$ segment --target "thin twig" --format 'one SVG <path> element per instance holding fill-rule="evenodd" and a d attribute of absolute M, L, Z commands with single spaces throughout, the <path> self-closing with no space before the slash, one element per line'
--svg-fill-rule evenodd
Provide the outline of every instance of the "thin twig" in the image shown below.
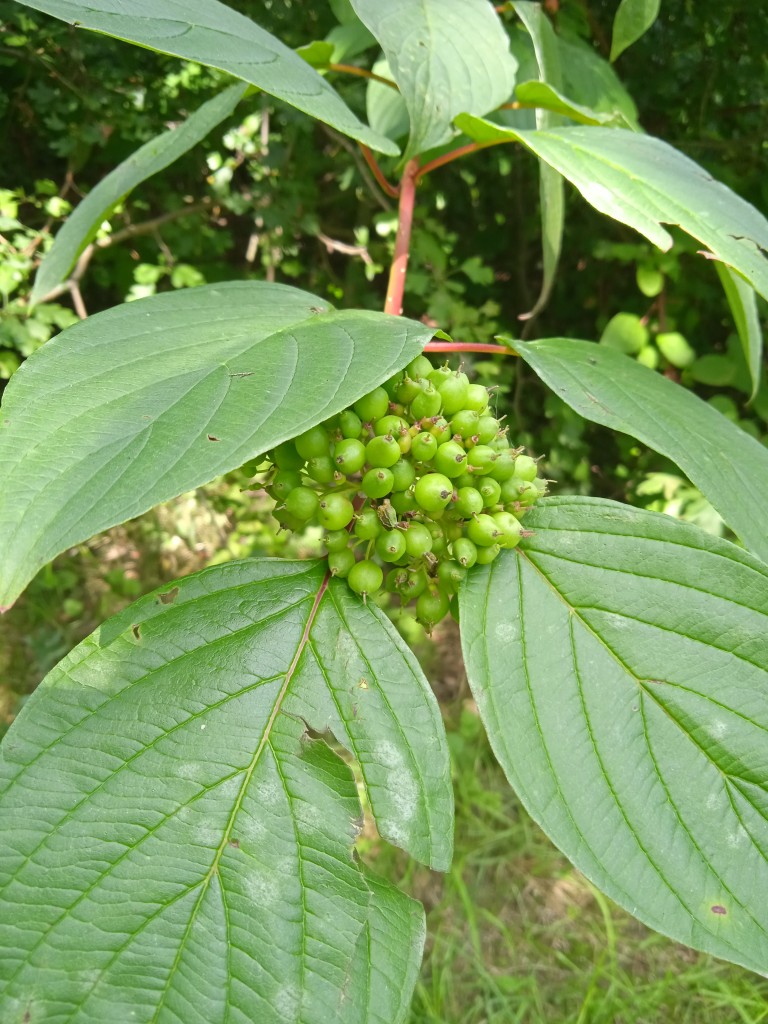
<path fill-rule="evenodd" d="M 376 81 L 393 89 L 399 92 L 397 84 L 393 81 L 368 70 L 351 65 L 331 63 L 327 66 L 327 70 L 337 72 L 344 73 Z"/>
<path fill-rule="evenodd" d="M 320 126 L 329 138 L 336 142 L 351 155 L 362 178 L 376 202 L 387 212 L 392 211 L 392 205 L 379 187 L 362 157 L 358 146 L 326 125 L 320 122 Z"/>
<path fill-rule="evenodd" d="M 361 143 L 360 148 L 364 158 L 379 185 L 387 195 L 394 197 L 398 197 L 399 193 L 399 189 L 391 184 L 386 178 L 369 148 Z"/>
<path fill-rule="evenodd" d="M 335 251 L 348 255 L 360 257 L 365 264 L 372 265 L 373 261 L 365 245 L 355 245 L 343 242 L 339 240 L 333 239 L 321 232 L 317 232 L 317 237 L 325 246 L 329 253 Z"/>
<path fill-rule="evenodd" d="M 418 181 L 427 174 L 436 169 L 464 156 L 492 146 L 517 141 L 513 139 L 504 138 L 480 143 L 471 143 L 448 152 L 426 163 L 420 168 L 416 177 Z"/>

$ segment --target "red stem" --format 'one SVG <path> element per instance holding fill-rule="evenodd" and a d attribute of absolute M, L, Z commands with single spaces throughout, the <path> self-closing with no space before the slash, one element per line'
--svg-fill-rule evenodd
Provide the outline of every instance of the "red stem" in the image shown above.
<path fill-rule="evenodd" d="M 403 309 L 403 298 L 411 235 L 416 185 L 419 169 L 418 160 L 414 158 L 408 162 L 403 172 L 399 192 L 398 226 L 393 261 L 391 267 L 384 312 L 401 316 Z"/>
<path fill-rule="evenodd" d="M 377 182 L 386 194 L 392 197 L 398 197 L 400 191 L 395 186 L 391 185 L 384 175 L 371 151 L 367 146 L 360 144 L 361 151 L 365 159 Z"/>
<path fill-rule="evenodd" d="M 417 181 L 430 172 L 465 155 L 496 145 L 513 141 L 515 140 L 505 138 L 479 143 L 471 143 L 448 152 L 428 162 L 418 169 Z"/>
<path fill-rule="evenodd" d="M 452 342 L 434 341 L 426 344 L 424 351 L 453 353 L 458 352 L 479 352 L 512 355 L 518 355 L 513 350 L 506 346 L 487 343 L 474 343 Z"/>

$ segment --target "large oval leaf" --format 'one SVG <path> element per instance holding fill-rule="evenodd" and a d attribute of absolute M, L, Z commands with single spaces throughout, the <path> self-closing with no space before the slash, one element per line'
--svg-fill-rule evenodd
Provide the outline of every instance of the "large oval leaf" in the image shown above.
<path fill-rule="evenodd" d="M 387 0 L 351 0 L 356 13 L 381 44 L 395 80 L 399 86 L 410 116 L 411 133 L 404 160 L 450 140 L 453 120 L 459 112 L 486 113 L 503 103 L 512 94 L 516 63 L 509 51 L 509 40 L 498 17 L 487 0 Z"/>
<path fill-rule="evenodd" d="M 367 311 L 329 312 L 327 304 L 296 288 L 259 282 L 233 282 L 158 296 L 113 308 L 68 329 L 26 361 L 6 389 L 0 422 L 0 461 L 4 475 L 0 498 L 0 607 L 13 601 L 37 569 L 67 547 L 231 469 L 343 409 L 417 355 L 435 331 L 414 321 Z"/>
<path fill-rule="evenodd" d="M 526 520 L 535 534 L 490 567 L 473 571 L 461 596 L 462 639 L 471 686 L 498 759 L 530 813 L 572 861 L 608 895 L 652 927 L 680 941 L 768 974 L 768 640 L 768 569 L 742 550 L 670 518 L 597 499 L 548 500 Z"/>
<path fill-rule="evenodd" d="M 277 38 L 237 11 L 216 0 L 57 0 L 19 0 L 22 4 L 77 26 L 89 29 L 160 52 L 220 69 L 261 89 L 381 152 L 396 156 L 398 149 L 391 141 L 375 132 L 359 120 L 318 72 Z"/>
<path fill-rule="evenodd" d="M 102 222 L 128 193 L 139 184 L 168 166 L 199 142 L 218 124 L 232 113 L 248 87 L 239 83 L 226 89 L 200 107 L 181 124 L 150 140 L 103 178 L 69 216 L 54 240 L 53 246 L 39 267 L 30 299 L 31 304 L 38 303 L 66 278 L 81 252 L 95 236 Z"/>
<path fill-rule="evenodd" d="M 38 688 L 6 736 L 0 762 L 0 880 L 3 908 L 0 918 L 0 1018 L 6 1024 L 81 1024 L 128 1020 L 209 1024 L 231 1020 L 268 1022 L 345 1021 L 403 1020 L 424 936 L 420 911 L 407 898 L 363 873 L 351 854 L 362 813 L 350 768 L 312 734 L 330 728 L 358 760 L 379 831 L 415 856 L 441 869 L 450 863 L 452 800 L 447 746 L 437 703 L 413 656 L 381 611 L 354 596 L 343 581 L 326 582 L 323 563 L 265 560 L 232 563 L 203 571 L 128 608 L 73 651 Z M 386 976 L 393 991 L 381 997 Z"/>
<path fill-rule="evenodd" d="M 458 127 L 476 141 L 518 141 L 556 169 L 575 185 L 585 200 L 601 212 L 632 227 L 664 251 L 672 246 L 672 238 L 662 225 L 675 224 L 705 245 L 714 257 L 741 273 L 764 298 L 768 298 L 768 220 L 755 208 L 712 177 L 697 164 L 661 140 L 642 134 L 601 127 L 568 127 L 547 131 L 519 131 L 463 114 L 455 120 Z"/>
<path fill-rule="evenodd" d="M 768 503 L 768 452 L 765 447 L 691 392 L 619 352 L 589 342 L 571 339 L 545 339 L 528 344 L 514 343 L 519 354 L 562 399 L 585 418 L 633 436 L 674 461 L 709 500 L 730 527 L 756 555 L 768 564 L 768 531 L 764 528 Z"/>
<path fill-rule="evenodd" d="M 715 265 L 730 307 L 752 383 L 751 400 L 755 397 L 760 386 L 763 363 L 763 342 L 762 331 L 758 314 L 755 292 L 739 275 L 723 264 L 717 263 Z"/>

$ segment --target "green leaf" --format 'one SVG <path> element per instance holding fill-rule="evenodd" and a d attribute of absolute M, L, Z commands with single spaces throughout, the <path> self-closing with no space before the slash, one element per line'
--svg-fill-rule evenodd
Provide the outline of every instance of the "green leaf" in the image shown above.
<path fill-rule="evenodd" d="M 521 102 L 586 125 L 609 125 L 625 121 L 619 113 L 600 113 L 585 106 L 576 103 L 546 82 L 529 81 L 519 83 L 515 90 L 515 98 Z"/>
<path fill-rule="evenodd" d="M 403 97 L 399 91 L 374 80 L 369 80 L 366 90 L 366 114 L 372 127 L 380 133 L 394 140 L 398 140 L 408 134 L 410 124 L 408 111 Z M 393 81 L 392 73 L 387 60 L 380 60 L 373 65 L 372 70 L 375 74 Z"/>
<path fill-rule="evenodd" d="M 403 96 L 410 116 L 411 132 L 404 161 L 451 139 L 453 118 L 463 110 L 478 114 L 488 112 L 503 103 L 512 94 L 516 63 L 509 51 L 509 40 L 498 17 L 487 0 L 390 0 L 385 5 L 378 0 L 351 0 L 355 11 L 379 42 Z"/>
<path fill-rule="evenodd" d="M 327 81 L 281 41 L 235 10 L 215 0 L 131 0 L 19 0 L 24 5 L 72 24 L 148 48 L 222 70 L 257 87 L 373 148 L 387 154 L 397 155 L 397 147 L 362 123 L 345 104 Z"/>
<path fill-rule="evenodd" d="M 423 939 L 421 912 L 408 898 L 362 871 L 351 850 L 363 822 L 357 788 L 350 767 L 314 734 L 328 730 L 356 757 L 379 831 L 420 860 L 442 869 L 450 862 L 453 807 L 447 744 L 437 703 L 411 652 L 376 605 L 364 605 L 343 582 L 324 579 L 324 562 L 244 561 L 207 569 L 129 607 L 76 648 L 35 691 L 4 740 L 0 805 L 6 835 L 0 858 L 3 909 L 0 930 L 0 1004 L 3 1022 L 54 1021 L 176 1020 L 191 1024 L 228 1020 L 268 1022 L 404 1020 Z M 387 978 L 393 990 L 382 999 Z"/>
<path fill-rule="evenodd" d="M 637 108 L 632 97 L 621 82 L 612 66 L 587 42 L 575 36 L 558 35 L 564 89 L 567 97 L 599 113 L 607 113 L 624 120 L 634 130 L 639 131 Z"/>
<path fill-rule="evenodd" d="M 768 568 L 738 548 L 666 516 L 596 499 L 565 498 L 545 501 L 525 520 L 534 535 L 489 566 L 473 569 L 461 594 L 462 641 L 471 687 L 496 755 L 527 810 L 581 871 L 612 898 L 651 927 L 682 942 L 763 973 L 768 969 L 768 844 L 766 840 L 768 703 Z"/>
<path fill-rule="evenodd" d="M 610 55 L 611 62 L 615 61 L 620 54 L 645 34 L 657 19 L 660 8 L 660 0 L 621 0 L 614 19 Z"/>
<path fill-rule="evenodd" d="M 514 342 L 516 350 L 550 388 L 570 406 L 587 419 L 630 435 L 674 461 L 721 515 L 725 522 L 759 558 L 768 563 L 768 534 L 765 529 L 765 511 L 768 507 L 768 450 L 693 393 L 617 351 L 585 341 L 569 339 L 546 339 L 527 344 Z"/>
<path fill-rule="evenodd" d="M 562 176 L 544 161 L 539 161 L 542 241 L 542 283 L 539 295 L 532 309 L 520 319 L 532 319 L 546 306 L 553 285 L 561 250 L 564 221 L 564 192 Z M 520 0 L 512 5 L 532 39 L 541 81 L 556 89 L 561 86 L 562 77 L 557 40 L 552 25 L 539 4 L 524 0 Z M 559 115 L 546 108 L 538 108 L 536 112 L 536 125 L 540 130 L 559 124 Z M 515 94 L 520 100 L 519 89 Z"/>
<path fill-rule="evenodd" d="M 101 224 L 128 193 L 139 184 L 171 164 L 200 141 L 218 124 L 232 113 L 247 87 L 239 83 L 228 88 L 204 104 L 182 124 L 149 141 L 102 179 L 69 216 L 56 237 L 53 246 L 38 269 L 30 299 L 32 305 L 37 304 L 67 277 L 78 257 L 96 235 Z"/>
<path fill-rule="evenodd" d="M 672 237 L 661 225 L 675 224 L 709 248 L 709 254 L 742 274 L 759 293 L 768 299 L 768 222 L 761 213 L 678 151 L 655 137 L 620 130 L 595 127 L 567 127 L 550 131 L 516 131 L 464 114 L 455 120 L 458 127 L 476 141 L 518 141 L 562 173 L 594 208 L 635 229 L 664 251 L 672 247 Z"/>
<path fill-rule="evenodd" d="M 151 297 L 102 312 L 68 329 L 29 358 L 6 389 L 0 419 L 0 460 L 4 476 L 0 497 L 0 606 L 11 603 L 36 571 L 60 551 L 236 467 L 348 406 L 417 355 L 435 331 L 411 320 L 365 311 L 335 312 L 314 296 L 287 286 L 257 282 L 232 282 Z"/>
<path fill-rule="evenodd" d="M 744 354 L 752 384 L 750 400 L 754 399 L 760 385 L 762 365 L 763 340 L 754 290 L 740 276 L 721 263 L 714 262 L 727 298 Z"/>

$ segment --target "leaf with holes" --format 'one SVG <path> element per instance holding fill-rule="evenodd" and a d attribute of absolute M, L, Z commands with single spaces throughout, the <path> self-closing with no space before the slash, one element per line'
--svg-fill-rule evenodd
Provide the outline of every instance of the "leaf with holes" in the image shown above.
<path fill-rule="evenodd" d="M 520 355 L 559 397 L 588 420 L 628 434 L 673 460 L 713 505 L 728 525 L 757 556 L 768 564 L 768 534 L 765 528 L 765 511 L 768 506 L 768 452 L 764 446 L 692 392 L 645 367 L 623 353 L 586 341 L 552 338 L 527 344 L 513 342 Z"/>
<path fill-rule="evenodd" d="M 0 1018 L 6 1024 L 136 1020 L 203 1024 L 226 1019 L 268 1022 L 404 1020 L 425 934 L 420 907 L 360 869 L 352 849 L 362 821 L 353 772 L 317 733 L 327 733 L 355 756 L 379 833 L 428 865 L 444 870 L 450 862 L 453 807 L 447 746 L 437 703 L 415 659 L 381 611 L 353 595 L 344 582 L 326 579 L 322 562 L 268 559 L 219 565 L 178 582 L 176 593 L 149 595 L 107 622 L 56 667 L 30 699 L 5 738 L 0 765 L 0 813 L 5 835 L 0 851 Z"/>
<path fill-rule="evenodd" d="M 79 27 L 88 29 L 159 52 L 219 69 L 247 82 L 369 146 L 384 153 L 396 156 L 398 149 L 391 141 L 377 134 L 359 120 L 325 79 L 297 54 L 275 37 L 238 11 L 216 0 L 63 0 L 18 0 L 24 5 Z"/>
<path fill-rule="evenodd" d="M 6 389 L 0 420 L 0 463 L 5 474 L 0 495 L 0 606 L 11 603 L 38 569 L 63 549 L 236 467 L 345 408 L 419 354 L 434 330 L 407 319 L 366 311 L 332 311 L 325 302 L 293 287 L 259 282 L 232 282 L 151 297 L 108 310 L 68 329 L 26 361 Z"/>
<path fill-rule="evenodd" d="M 546 500 L 525 522 L 534 533 L 516 550 L 471 574 L 461 595 L 462 640 L 471 687 L 498 759 L 527 809 L 576 866 L 608 895 L 653 928 L 687 944 L 764 973 L 768 972 L 768 831 L 768 568 L 736 547 L 668 517 L 596 499 Z"/>
<path fill-rule="evenodd" d="M 377 0 L 351 0 L 357 15 L 379 41 L 405 102 L 410 118 L 411 132 L 404 160 L 448 141 L 452 134 L 452 119 L 463 110 L 479 114 L 489 112 L 511 96 L 517 63 L 509 51 L 509 40 L 498 17 L 487 0 L 390 0 L 385 4 Z"/>
<path fill-rule="evenodd" d="M 116 205 L 135 187 L 172 163 L 203 139 L 215 127 L 233 112 L 247 87 L 240 83 L 228 88 L 204 104 L 180 125 L 167 131 L 146 143 L 101 180 L 73 211 L 57 234 L 50 252 L 44 258 L 37 272 L 30 300 L 32 304 L 40 302 L 66 278 L 78 257 L 95 236 L 101 224 L 110 214 Z"/>
<path fill-rule="evenodd" d="M 574 184 L 585 200 L 597 210 L 635 229 L 664 252 L 672 247 L 672 237 L 663 225 L 676 225 L 707 247 L 707 257 L 716 259 L 742 274 L 759 294 L 768 299 L 768 220 L 755 208 L 712 177 L 698 165 L 662 140 L 629 131 L 591 126 L 562 128 L 546 131 L 519 131 L 463 114 L 455 120 L 456 126 L 478 142 L 518 141 Z"/>

